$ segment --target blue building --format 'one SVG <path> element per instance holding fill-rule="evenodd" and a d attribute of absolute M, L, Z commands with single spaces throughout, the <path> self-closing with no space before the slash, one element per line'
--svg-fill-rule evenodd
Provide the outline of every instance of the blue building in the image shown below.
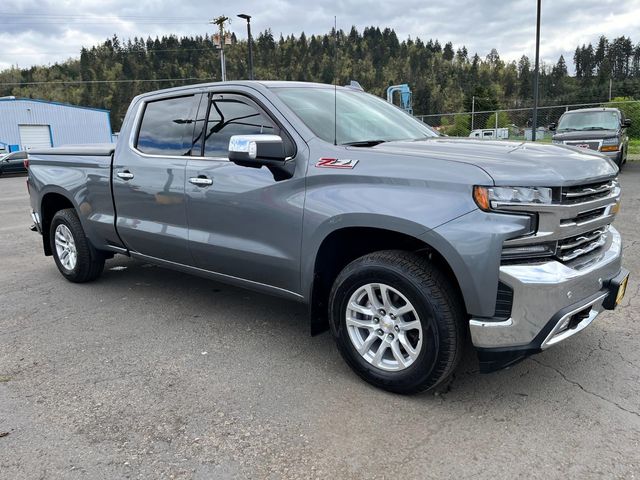
<path fill-rule="evenodd" d="M 108 110 L 84 107 L 42 100 L 28 99 L 9 97 L 1 97 L 0 102 L 0 151 L 13 151 L 39 147 L 45 147 L 72 144 L 107 143 L 112 142 L 112 134 Z"/>

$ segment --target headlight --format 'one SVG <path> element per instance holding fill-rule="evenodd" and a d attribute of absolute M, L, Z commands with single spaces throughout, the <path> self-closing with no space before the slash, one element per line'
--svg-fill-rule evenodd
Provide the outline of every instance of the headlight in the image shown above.
<path fill-rule="evenodd" d="M 481 209 L 487 211 L 492 210 L 494 203 L 499 203 L 548 204 L 552 203 L 552 189 L 545 187 L 491 187 L 475 186 L 473 193 L 474 200 Z"/>
<path fill-rule="evenodd" d="M 610 152 L 618 151 L 619 147 L 619 142 L 618 138 L 614 137 L 613 138 L 609 138 L 603 139 L 600 149 L 600 151 L 605 152 L 609 151 Z"/>

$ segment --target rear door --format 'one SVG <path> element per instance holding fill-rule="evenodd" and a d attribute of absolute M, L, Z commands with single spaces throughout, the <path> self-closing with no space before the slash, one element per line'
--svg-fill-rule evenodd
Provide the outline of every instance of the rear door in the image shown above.
<path fill-rule="evenodd" d="M 198 140 L 194 149 L 201 148 L 201 158 L 192 157 L 188 162 L 186 178 L 187 208 L 189 227 L 189 242 L 195 265 L 205 270 L 294 292 L 299 292 L 300 249 L 304 192 L 304 172 L 306 149 L 296 147 L 293 139 L 273 116 L 249 95 L 216 91 L 203 98 L 196 128 Z M 297 167 L 293 178 L 282 179 L 265 167 L 253 168 L 236 165 L 228 160 L 228 146 L 231 135 L 274 134 L 282 136 L 291 155 L 296 157 Z"/>
<path fill-rule="evenodd" d="M 182 264 L 192 264 L 187 242 L 188 233 L 185 197 L 185 171 L 188 158 L 191 153 L 196 111 L 201 94 L 192 94 L 151 100 L 140 105 L 132 129 L 134 133 L 128 146 L 124 138 L 119 142 L 114 159 L 112 183 L 117 215 L 117 229 L 120 236 L 129 249 L 140 254 Z"/>

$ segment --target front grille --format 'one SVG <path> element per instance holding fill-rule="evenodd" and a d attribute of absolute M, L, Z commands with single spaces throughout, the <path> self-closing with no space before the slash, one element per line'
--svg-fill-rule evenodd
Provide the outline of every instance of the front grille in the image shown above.
<path fill-rule="evenodd" d="M 595 255 L 608 244 L 610 235 L 609 228 L 618 210 L 617 205 L 620 200 L 621 191 L 617 179 L 611 179 L 554 189 L 553 202 L 548 205 L 520 204 L 514 203 L 500 206 L 504 210 L 536 215 L 537 221 L 534 234 L 527 234 L 517 238 L 506 240 L 503 246 L 502 263 L 512 263 L 533 262 L 552 258 L 560 262 L 567 263 L 584 256 Z"/>
<path fill-rule="evenodd" d="M 566 145 L 571 146 L 583 148 L 598 151 L 600 146 L 600 142 L 598 141 L 572 141 L 570 142 L 565 142 Z"/>
<path fill-rule="evenodd" d="M 608 226 L 605 226 L 583 234 L 558 241 L 556 252 L 556 256 L 560 261 L 567 262 L 586 254 L 593 252 L 604 246 L 607 238 Z"/>
<path fill-rule="evenodd" d="M 561 203 L 566 204 L 570 204 L 581 203 L 605 197 L 611 194 L 612 190 L 617 186 L 614 180 L 609 180 L 607 181 L 601 182 L 577 186 L 568 187 L 564 187 L 561 192 Z"/>

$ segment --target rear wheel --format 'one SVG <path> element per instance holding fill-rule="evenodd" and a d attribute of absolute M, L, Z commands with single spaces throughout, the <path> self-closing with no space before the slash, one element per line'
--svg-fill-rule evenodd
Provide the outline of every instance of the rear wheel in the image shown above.
<path fill-rule="evenodd" d="M 339 275 L 334 284 L 330 299 L 331 327 L 340 353 L 357 374 L 373 385 L 398 393 L 414 393 L 432 388 L 442 383 L 451 376 L 459 360 L 462 350 L 464 312 L 454 287 L 449 280 L 424 257 L 409 252 L 383 251 L 364 256 L 349 264 Z"/>
<path fill-rule="evenodd" d="M 91 245 L 84 232 L 79 219 L 74 209 L 65 209 L 57 212 L 52 219 L 50 231 L 51 250 L 58 269 L 67 280 L 78 283 L 88 282 L 99 277 L 103 270 L 105 260 L 104 256 Z"/>

